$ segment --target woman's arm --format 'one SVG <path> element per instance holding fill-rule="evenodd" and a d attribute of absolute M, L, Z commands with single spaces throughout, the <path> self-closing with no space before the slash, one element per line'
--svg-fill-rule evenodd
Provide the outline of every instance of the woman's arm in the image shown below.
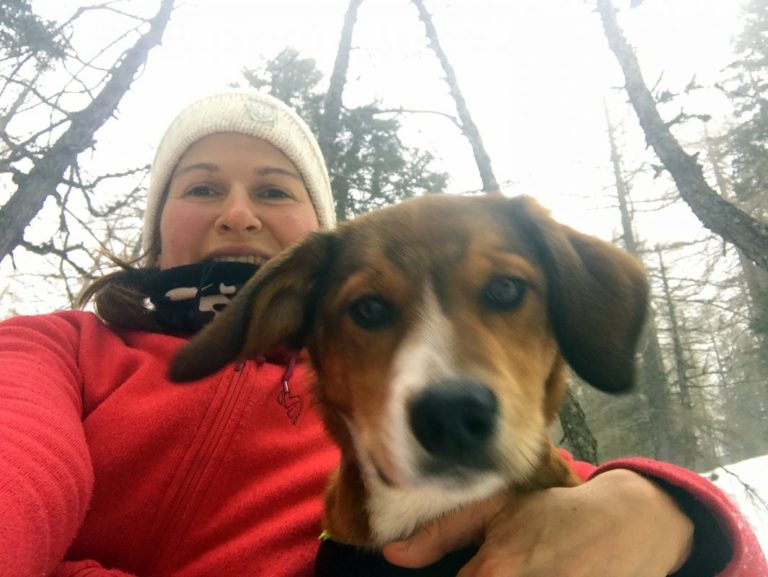
<path fill-rule="evenodd" d="M 592 479 L 613 470 L 622 469 L 633 471 L 653 481 L 666 492 L 694 523 L 695 529 L 693 549 L 689 560 L 675 577 L 713 576 L 724 577 L 755 577 L 768 574 L 768 565 L 758 541 L 748 522 L 730 498 L 717 487 L 702 476 L 683 468 L 670 464 L 642 458 L 628 458 L 609 462 L 592 472 Z"/>
<path fill-rule="evenodd" d="M 136 577 L 130 574 L 117 570 L 110 570 L 103 567 L 95 561 L 86 560 L 84 561 L 64 562 L 48 577 Z"/>
<path fill-rule="evenodd" d="M 82 392 L 77 361 L 78 326 L 53 314 L 39 317 L 15 318 L 0 324 L 0 544 L 0 575 L 7 577 L 51 574 L 63 558 L 85 515 L 93 484 L 93 474 L 81 420 L 82 408 Z"/>
<path fill-rule="evenodd" d="M 432 524 L 406 541 L 387 546 L 383 552 L 391 562 L 412 567 L 427 565 L 448 551 L 474 543 L 483 544 L 477 556 L 465 569 L 461 576 L 524 576 L 663 577 L 667 575 L 709 577 L 762 577 L 768 574 L 768 568 L 755 536 L 740 513 L 716 487 L 696 474 L 681 468 L 645 459 L 626 459 L 609 463 L 597 470 L 589 464 L 576 462 L 573 469 L 590 480 L 579 487 L 550 489 L 532 494 L 503 505 L 488 502 Z"/>

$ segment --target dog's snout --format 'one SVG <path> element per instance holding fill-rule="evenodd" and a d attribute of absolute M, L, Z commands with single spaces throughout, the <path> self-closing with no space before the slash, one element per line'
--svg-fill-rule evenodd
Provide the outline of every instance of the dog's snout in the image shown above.
<path fill-rule="evenodd" d="M 426 451 L 444 463 L 472 467 L 483 467 L 487 464 L 488 444 L 495 430 L 498 416 L 498 401 L 495 393 L 483 384 L 467 379 L 451 379 L 434 383 L 414 400 L 409 409 L 410 426 L 416 438 Z"/>

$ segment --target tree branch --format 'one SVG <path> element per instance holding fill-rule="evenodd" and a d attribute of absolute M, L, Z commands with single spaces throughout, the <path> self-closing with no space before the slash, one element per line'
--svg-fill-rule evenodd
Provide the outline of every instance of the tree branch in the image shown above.
<path fill-rule="evenodd" d="M 432 19 L 422 0 L 412 0 L 425 27 L 427 36 L 431 46 L 441 65 L 445 74 L 445 79 L 455 103 L 461 123 L 461 129 L 463 133 L 470 142 L 483 186 L 483 192 L 499 192 L 499 185 L 492 168 L 490 157 L 486 150 L 479 131 L 470 114 L 467 104 L 459 87 L 455 72 L 440 44 Z"/>
<path fill-rule="evenodd" d="M 636 55 L 625 38 L 617 20 L 616 11 L 610 0 L 597 0 L 596 4 L 610 48 L 616 57 L 623 72 L 626 89 L 648 142 L 672 176 L 681 196 L 704 226 L 741 249 L 745 255 L 762 268 L 768 270 L 768 224 L 761 223 L 722 198 L 707 184 L 701 167 L 694 156 L 688 155 L 673 136 L 668 125 L 663 121 L 657 109 L 651 93 L 644 81 Z"/>
<path fill-rule="evenodd" d="M 163 0 L 157 14 L 152 18 L 149 29 L 131 48 L 127 50 L 98 95 L 81 111 L 71 114 L 71 125 L 46 152 L 37 160 L 29 173 L 22 178 L 16 191 L 7 203 L 0 210 L 0 260 L 6 257 L 22 241 L 24 230 L 42 207 L 46 198 L 54 193 L 66 169 L 74 164 L 78 155 L 92 145 L 94 134 L 109 118 L 130 86 L 137 72 L 145 63 L 149 50 L 160 42 L 173 6 L 173 0 Z"/>

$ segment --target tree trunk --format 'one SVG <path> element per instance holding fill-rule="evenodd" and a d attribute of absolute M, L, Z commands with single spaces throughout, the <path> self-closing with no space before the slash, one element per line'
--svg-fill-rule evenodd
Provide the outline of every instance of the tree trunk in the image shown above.
<path fill-rule="evenodd" d="M 411 0 L 418 10 L 420 18 L 424 24 L 431 48 L 435 53 L 443 69 L 448 86 L 457 108 L 457 112 L 461 123 L 461 129 L 471 145 L 482 183 L 482 190 L 487 193 L 499 191 L 499 186 L 491 165 L 491 161 L 482 141 L 479 131 L 470 114 L 465 100 L 459 87 L 456 75 L 447 57 L 440 44 L 431 16 L 424 5 L 423 0 Z"/>
<path fill-rule="evenodd" d="M 672 355 L 680 403 L 682 407 L 681 415 L 678 419 L 679 441 L 676 445 L 676 450 L 678 457 L 675 462 L 690 469 L 695 469 L 698 444 L 693 422 L 693 404 L 688 379 L 687 363 L 683 342 L 683 336 L 684 332 L 678 320 L 678 312 L 674 302 L 665 264 L 662 256 L 661 249 L 657 247 L 658 260 L 668 317 L 670 335 L 672 342 Z"/>
<path fill-rule="evenodd" d="M 647 432 L 650 436 L 655 456 L 664 460 L 675 461 L 675 456 L 671 441 L 674 437 L 673 422 L 670 412 L 668 391 L 670 387 L 663 361 L 655 314 L 650 310 L 642 340 L 640 344 L 641 355 L 638 384 L 647 404 L 648 416 Z M 629 186 L 624 177 L 621 159 L 615 137 L 615 132 L 606 106 L 605 112 L 613 173 L 622 226 L 622 236 L 626 250 L 641 261 L 639 244 L 634 234 L 632 213 L 630 209 L 630 195 Z"/>
<path fill-rule="evenodd" d="M 675 362 L 675 373 L 680 396 L 680 400 L 683 406 L 690 409 L 692 405 L 691 395 L 687 383 L 687 378 L 686 363 L 682 338 L 682 333 L 678 319 L 677 310 L 674 303 L 667 273 L 666 265 L 663 260 L 661 249 L 657 246 L 657 253 L 659 261 L 659 268 L 664 294 L 664 299 L 667 309 L 670 335 L 672 340 L 673 348 L 673 355 Z"/>
<path fill-rule="evenodd" d="M 758 352 L 757 359 L 760 369 L 760 373 L 764 375 L 768 374 L 768 271 L 758 267 L 744 255 L 743 250 L 737 249 L 743 277 L 747 290 L 750 305 L 751 329 L 755 336 Z M 708 158 L 712 167 L 720 194 L 725 199 L 731 199 L 730 188 L 721 167 L 721 154 L 709 135 L 705 135 Z M 768 399 L 768 379 L 766 379 L 764 387 L 765 391 L 765 399 Z M 765 402 L 766 409 L 768 412 L 768 401 Z"/>
<path fill-rule="evenodd" d="M 363 0 L 350 0 L 345 17 L 333 70 L 330 78 L 329 87 L 325 97 L 323 111 L 319 125 L 318 141 L 329 171 L 333 175 L 337 153 L 335 145 L 336 138 L 341 131 L 341 119 L 342 97 L 347 77 L 353 33 L 359 7 Z M 344 220 L 345 214 L 336 212 L 340 220 Z"/>
<path fill-rule="evenodd" d="M 632 213 L 630 206 L 630 197 L 629 186 L 624 177 L 621 157 L 615 137 L 615 130 L 610 118 L 608 110 L 604 102 L 604 107 L 609 143 L 610 155 L 622 227 L 622 238 L 624 242 L 624 248 L 641 261 L 639 245 L 634 233 Z"/>
<path fill-rule="evenodd" d="M 592 433 L 586 420 L 585 414 L 575 394 L 569 389 L 564 397 L 559 413 L 559 418 L 564 437 L 575 458 L 595 464 L 598 463 L 597 449 L 598 445 L 597 440 Z"/>
<path fill-rule="evenodd" d="M 54 195 L 65 172 L 76 163 L 77 156 L 92 145 L 95 133 L 113 114 L 122 97 L 128 91 L 137 72 L 145 63 L 150 49 L 160 43 L 174 4 L 174 0 L 163 0 L 157 14 L 151 19 L 149 29 L 123 56 L 118 65 L 114 68 L 100 93 L 82 110 L 71 114 L 69 127 L 53 145 L 36 161 L 28 174 L 16 178 L 18 187 L 7 203 L 0 210 L 0 261 L 10 254 L 23 240 L 24 231 L 42 207 L 47 197 Z"/>
<path fill-rule="evenodd" d="M 670 414 L 668 382 L 655 321 L 647 324 L 640 346 L 642 360 L 639 373 L 639 381 L 644 384 L 643 393 L 646 397 L 649 409 L 649 427 L 655 458 L 663 461 L 674 462 L 676 458 L 676 452 L 672 442 L 674 436 L 672 432 L 672 424 L 673 420 Z"/>
<path fill-rule="evenodd" d="M 673 136 L 668 125 L 662 120 L 650 91 L 645 83 L 636 57 L 617 22 L 616 11 L 610 0 L 597 0 L 597 7 L 609 45 L 620 65 L 625 79 L 625 87 L 648 142 L 672 176 L 680 194 L 704 226 L 742 250 L 744 254 L 762 268 L 768 270 L 768 224 L 761 223 L 722 198 L 707 184 L 696 158 L 687 154 Z"/>

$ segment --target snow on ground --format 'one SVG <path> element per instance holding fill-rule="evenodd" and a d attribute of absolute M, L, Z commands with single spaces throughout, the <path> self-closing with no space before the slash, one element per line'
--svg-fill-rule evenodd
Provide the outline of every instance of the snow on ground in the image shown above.
<path fill-rule="evenodd" d="M 753 526 L 764 552 L 768 555 L 768 454 L 723 467 L 717 469 L 704 475 L 724 491 L 735 501 Z"/>

